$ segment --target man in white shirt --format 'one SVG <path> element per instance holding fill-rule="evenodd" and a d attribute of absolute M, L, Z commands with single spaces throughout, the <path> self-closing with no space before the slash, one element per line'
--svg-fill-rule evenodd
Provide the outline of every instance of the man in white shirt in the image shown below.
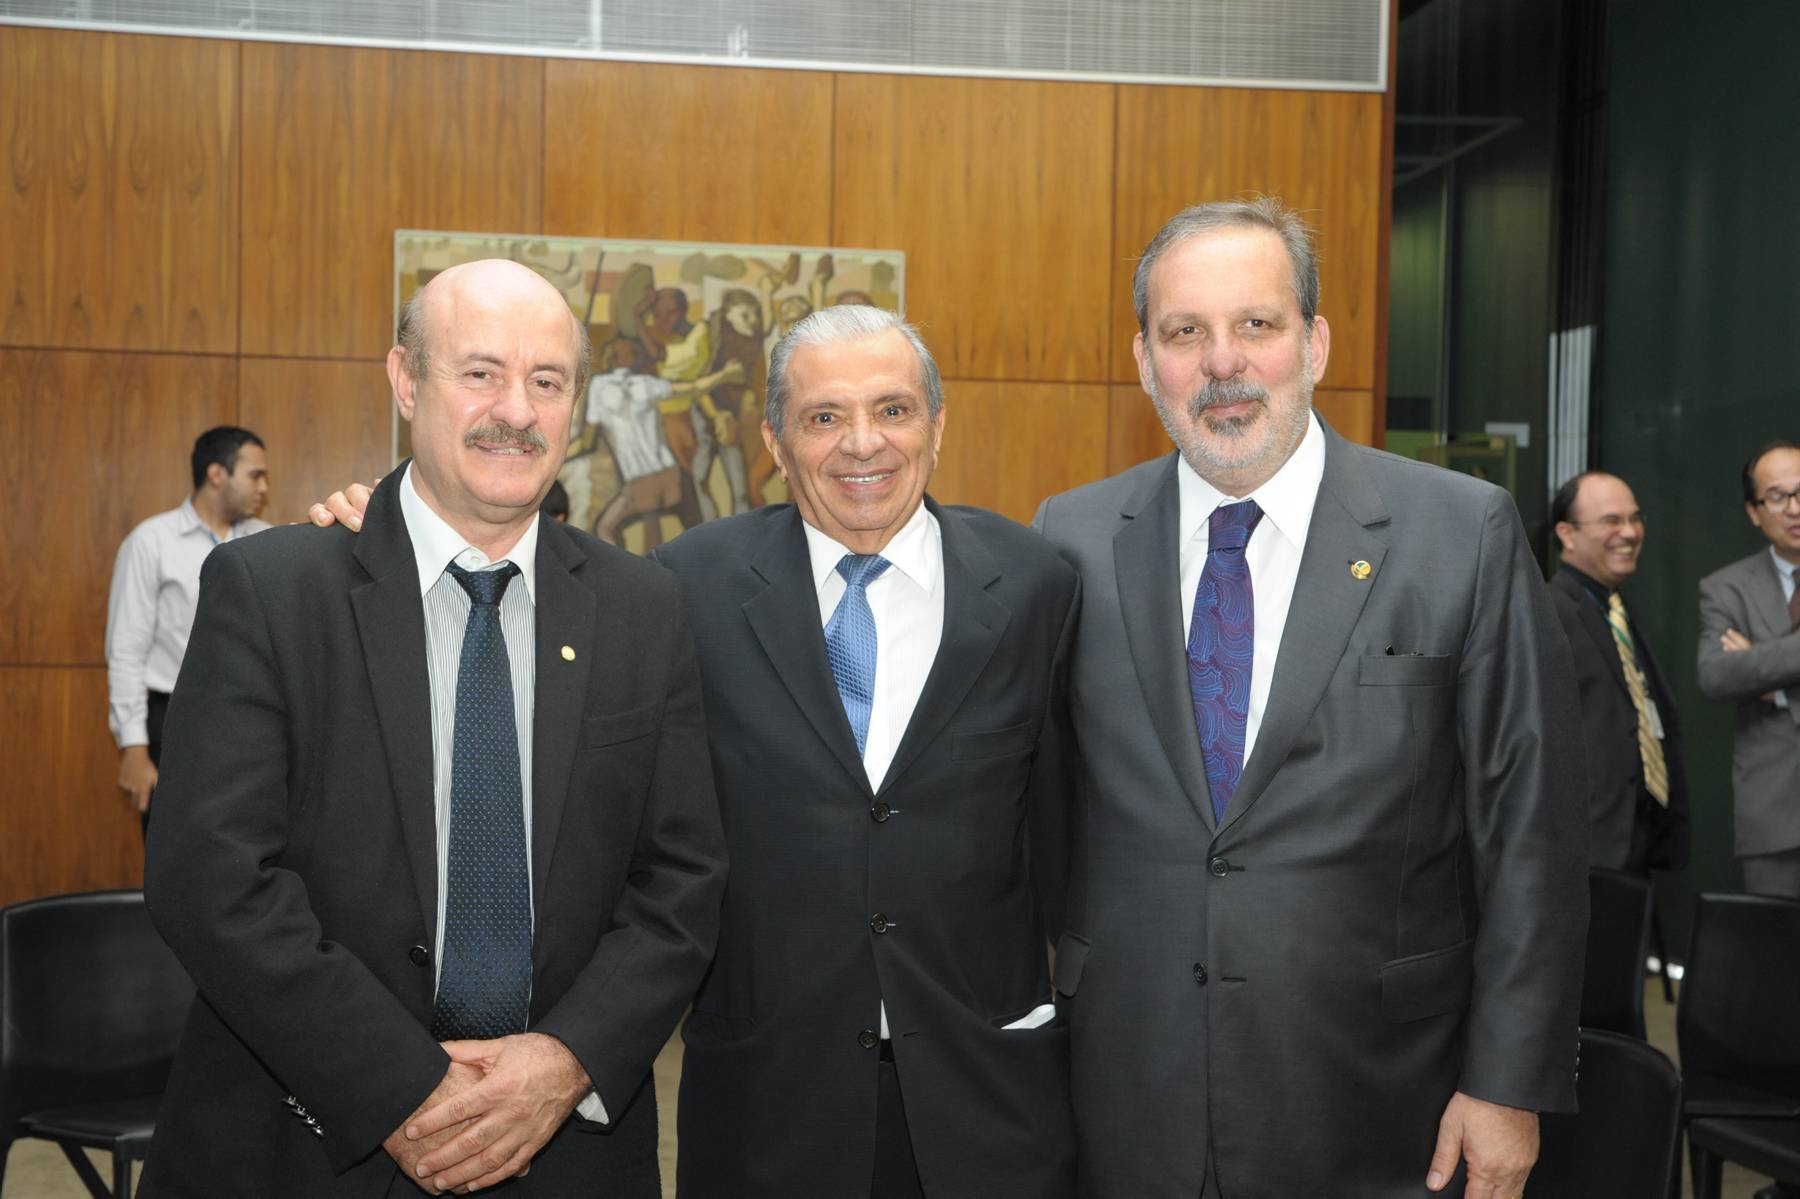
<path fill-rule="evenodd" d="M 214 546 L 270 527 L 258 518 L 268 495 L 268 475 L 265 445 L 251 430 L 221 425 L 199 435 L 190 454 L 194 491 L 179 507 L 144 520 L 129 533 L 118 551 L 109 599 L 105 646 L 109 686 L 109 724 L 120 753 L 118 786 L 146 822 L 160 759 L 162 721 L 185 653 L 198 597 L 201 566 Z"/>
<path fill-rule="evenodd" d="M 1746 515 L 1768 542 L 1768 546 L 1709 575 L 1699 585 L 1700 628 L 1697 679 L 1707 697 L 1734 704 L 1733 809 L 1735 851 L 1743 867 L 1748 891 L 1800 898 L 1800 656 L 1800 595 L 1794 580 L 1800 557 L 1800 447 L 1789 441 L 1774 441 L 1756 452 L 1741 471 Z"/>
<path fill-rule="evenodd" d="M 693 528 L 656 554 L 681 579 L 704 678 L 711 752 L 732 865 L 717 955 L 685 1027 L 678 1187 L 690 1199 L 815 1196 L 932 1199 L 1055 1198 L 1073 1193 L 1072 1142 L 1066 1085 L 1066 1034 L 1051 1005 L 1046 948 L 1060 925 L 1069 841 L 1061 655 L 1077 604 L 1074 572 L 1039 538 L 990 512 L 938 505 L 925 494 L 945 422 L 941 386 L 929 353 L 912 328 L 877 308 L 839 305 L 801 319 L 774 349 L 763 435 L 794 500 Z"/>
<path fill-rule="evenodd" d="M 1134 278 L 1139 376 L 1179 451 L 1044 503 L 1035 523 L 1080 571 L 1084 595 L 1070 668 L 1071 720 L 1080 755 L 1083 805 L 1068 920 L 1056 957 L 1056 990 L 1069 997 L 1072 1081 L 1083 1191 L 1102 1196 L 1396 1196 L 1448 1190 L 1475 1199 L 1515 1199 L 1537 1154 L 1537 1110 L 1572 1108 L 1586 905 L 1585 810 L 1574 685 L 1564 645 L 1509 496 L 1477 480 L 1352 445 L 1329 430 L 1310 407 L 1330 351 L 1310 230 L 1276 199 L 1198 205 L 1174 217 L 1147 247 Z"/>

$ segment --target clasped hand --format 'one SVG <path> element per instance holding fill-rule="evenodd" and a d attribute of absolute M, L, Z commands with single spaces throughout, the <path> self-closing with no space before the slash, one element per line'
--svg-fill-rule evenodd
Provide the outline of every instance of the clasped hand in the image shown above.
<path fill-rule="evenodd" d="M 584 1068 L 563 1043 L 545 1034 L 529 1033 L 489 1040 L 444 1042 L 442 1047 L 452 1060 L 444 1078 L 410 1118 L 384 1142 L 384 1147 L 411 1180 L 428 1192 L 466 1194 L 527 1172 L 532 1158 L 563 1123 L 592 1084 Z"/>

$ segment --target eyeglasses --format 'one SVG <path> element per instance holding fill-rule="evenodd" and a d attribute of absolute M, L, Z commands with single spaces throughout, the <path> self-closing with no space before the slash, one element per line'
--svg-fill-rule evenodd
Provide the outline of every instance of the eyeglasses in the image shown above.
<path fill-rule="evenodd" d="M 1640 530 L 1645 527 L 1645 516 L 1640 512 L 1635 512 L 1627 516 L 1611 514 L 1589 521 L 1566 521 L 1574 527 L 1596 526 L 1609 535 L 1619 532 L 1627 525 Z"/>
<path fill-rule="evenodd" d="M 1787 492 L 1777 491 L 1772 491 L 1756 499 L 1758 504 L 1772 512 L 1782 512 L 1794 505 L 1795 501 L 1800 500 L 1800 491 Z"/>

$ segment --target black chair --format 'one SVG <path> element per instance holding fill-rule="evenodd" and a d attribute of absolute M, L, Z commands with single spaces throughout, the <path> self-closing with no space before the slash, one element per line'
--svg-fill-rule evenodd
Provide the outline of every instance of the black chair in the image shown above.
<path fill-rule="evenodd" d="M 0 1178 L 13 1141 L 29 1137 L 56 1142 L 96 1199 L 129 1199 L 132 1163 L 145 1159 L 153 1136 L 155 1112 L 195 989 L 151 925 L 140 891 L 109 891 L 38 899 L 0 909 Z M 109 1149 L 113 1160 L 113 1185 L 110 1191 L 81 1149 Z"/>
<path fill-rule="evenodd" d="M 1645 1040 L 1644 978 L 1652 911 L 1652 894 L 1649 882 L 1641 877 L 1601 867 L 1589 871 L 1590 913 L 1580 1016 L 1581 1027 L 1606 1030 Z"/>
<path fill-rule="evenodd" d="M 1694 1199 L 1720 1199 L 1723 1161 L 1730 1160 L 1751 1171 L 1791 1185 L 1800 1185 L 1800 1123 L 1786 1120 L 1750 1119 L 1699 1119 L 1688 1126 Z"/>
<path fill-rule="evenodd" d="M 1542 1115 L 1540 1122 L 1540 1153 L 1526 1191 L 1534 1199 L 1593 1199 L 1600 1196 L 1656 1197 L 1665 1195 L 1678 1175 L 1681 1077 L 1667 1057 L 1641 1039 L 1609 1031 L 1583 1028 L 1580 1034 L 1579 1115 Z"/>

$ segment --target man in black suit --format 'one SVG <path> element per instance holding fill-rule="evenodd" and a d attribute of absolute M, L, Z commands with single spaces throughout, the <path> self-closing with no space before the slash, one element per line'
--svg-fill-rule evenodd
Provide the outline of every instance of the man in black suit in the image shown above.
<path fill-rule="evenodd" d="M 1630 487 L 1620 477 L 1591 470 L 1566 481 L 1553 497 L 1551 517 L 1561 548 L 1561 567 L 1549 582 L 1551 600 L 1569 644 L 1580 693 L 1587 766 L 1590 864 L 1646 876 L 1651 868 L 1679 869 L 1687 863 L 1689 847 L 1688 799 L 1674 702 L 1649 647 L 1618 590 L 1635 572 L 1646 534 L 1643 514 Z"/>
<path fill-rule="evenodd" d="M 146 890 L 151 914 L 200 990 L 167 1089 L 142 1195 L 398 1195 L 401 1174 L 430 1192 L 514 1178 L 512 1194 L 658 1196 L 656 1109 L 646 1079 L 711 955 L 723 878 L 722 846 L 702 726 L 699 672 L 672 578 L 651 565 L 538 515 L 557 470 L 586 367 L 585 335 L 552 287 L 518 264 L 482 261 L 441 273 L 409 305 L 387 365 L 400 414 L 411 423 L 416 458 L 374 492 L 361 537 L 300 526 L 223 546 L 207 560 L 192 643 L 170 707 L 156 827 L 148 841 Z"/>
<path fill-rule="evenodd" d="M 1067 841 L 1060 671 L 1077 601 L 1075 574 L 1039 537 L 985 510 L 940 506 L 925 494 L 944 424 L 939 374 L 917 333 L 887 312 L 841 305 L 801 320 L 774 349 L 763 434 L 794 501 L 693 528 L 657 554 L 680 578 L 699 649 L 715 774 L 733 866 L 715 962 L 685 1027 L 678 1182 L 686 1199 L 768 1197 L 1056 1197 L 1073 1189 L 1065 1030 L 1053 1017 L 1046 949 L 1060 922 Z"/>

